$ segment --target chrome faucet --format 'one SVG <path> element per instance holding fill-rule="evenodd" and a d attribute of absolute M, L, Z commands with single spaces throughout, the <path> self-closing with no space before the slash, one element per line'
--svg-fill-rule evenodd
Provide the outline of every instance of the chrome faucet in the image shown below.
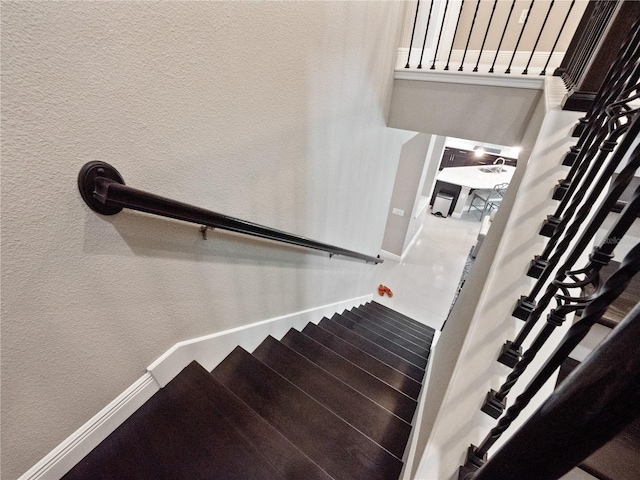
<path fill-rule="evenodd" d="M 505 159 L 503 157 L 499 157 L 493 162 L 494 166 L 495 164 L 499 164 L 504 166 L 505 163 Z"/>

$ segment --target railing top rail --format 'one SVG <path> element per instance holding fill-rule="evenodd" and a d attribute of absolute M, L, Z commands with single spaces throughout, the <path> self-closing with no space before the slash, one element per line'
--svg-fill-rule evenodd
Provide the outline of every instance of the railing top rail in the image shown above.
<path fill-rule="evenodd" d="M 197 207 L 153 194 L 127 186 L 118 171 L 109 164 L 102 162 L 89 162 L 82 167 L 78 179 L 78 185 L 82 198 L 92 210 L 105 215 L 113 215 L 126 208 L 185 221 L 213 228 L 218 228 L 243 234 L 308 248 L 328 252 L 330 256 L 337 255 L 345 256 L 377 264 L 382 263 L 382 259 L 332 245 L 320 242 L 262 225 Z"/>

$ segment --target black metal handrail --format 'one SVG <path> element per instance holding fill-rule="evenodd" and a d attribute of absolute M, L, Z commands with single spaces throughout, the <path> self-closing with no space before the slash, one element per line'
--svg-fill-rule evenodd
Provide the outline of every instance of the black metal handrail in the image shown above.
<path fill-rule="evenodd" d="M 331 256 L 336 255 L 345 256 L 377 264 L 382 263 L 382 259 L 317 241 L 261 225 L 218 213 L 139 190 L 125 185 L 124 180 L 116 169 L 107 163 L 94 161 L 84 165 L 79 173 L 78 184 L 82 198 L 92 210 L 105 215 L 113 215 L 125 208 L 176 219 L 212 228 L 216 228 L 326 252 Z"/>

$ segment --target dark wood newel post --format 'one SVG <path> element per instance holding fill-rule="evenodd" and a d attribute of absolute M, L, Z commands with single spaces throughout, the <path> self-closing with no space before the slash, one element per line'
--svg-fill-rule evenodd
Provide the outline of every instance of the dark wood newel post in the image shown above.
<path fill-rule="evenodd" d="M 640 2 L 636 0 L 621 0 L 618 8 L 606 26 L 598 25 L 604 28 L 602 35 L 586 64 L 579 68 L 572 69 L 571 65 L 582 60 L 575 59 L 586 58 L 588 45 L 579 45 L 580 40 L 587 36 L 580 34 L 580 27 L 594 29 L 596 25 L 587 25 L 587 17 L 597 13 L 594 2 L 590 2 L 576 33 L 560 66 L 553 75 L 561 75 L 569 90 L 563 101 L 563 109 L 566 110 L 587 112 L 591 105 L 621 47 L 635 22 L 640 18 Z"/>

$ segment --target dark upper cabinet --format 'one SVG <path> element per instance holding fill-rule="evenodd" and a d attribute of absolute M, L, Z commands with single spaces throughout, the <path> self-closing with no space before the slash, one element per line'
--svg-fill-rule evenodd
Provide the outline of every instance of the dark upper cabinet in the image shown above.
<path fill-rule="evenodd" d="M 447 147 L 445 149 L 440 163 L 439 170 L 444 168 L 468 166 L 473 166 L 492 165 L 500 156 L 487 153 L 480 157 L 477 157 L 473 151 L 464 150 Z M 517 160 L 505 157 L 501 157 L 505 159 L 505 165 L 516 166 Z"/>

